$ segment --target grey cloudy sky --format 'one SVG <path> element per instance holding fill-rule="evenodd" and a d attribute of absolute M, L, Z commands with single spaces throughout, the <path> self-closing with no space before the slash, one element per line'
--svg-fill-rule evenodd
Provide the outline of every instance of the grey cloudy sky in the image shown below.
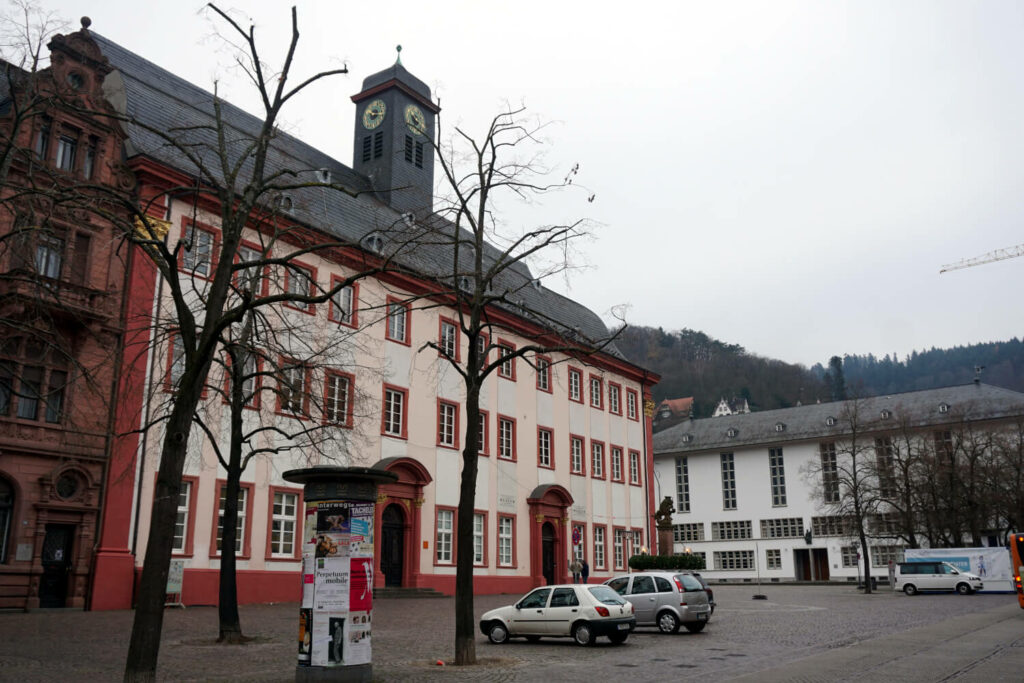
<path fill-rule="evenodd" d="M 594 203 L 557 201 L 551 209 L 593 219 L 595 239 L 581 246 L 577 264 L 589 266 L 552 285 L 603 315 L 625 303 L 630 324 L 697 329 L 766 356 L 809 365 L 840 353 L 897 353 L 1020 336 L 1024 257 L 939 275 L 940 265 L 1024 242 L 1024 6 L 1018 2 L 646 2 L 374 2 L 298 2 L 302 44 L 297 74 L 347 63 L 351 73 L 321 86 L 285 115 L 294 134 L 350 165 L 354 109 L 350 99 L 366 76 L 391 64 L 400 42 L 405 66 L 431 86 L 447 120 L 480 132 L 505 101 L 523 104 L 550 122 L 548 164 L 563 169 L 580 162 L 579 181 L 597 196 Z M 40 0 L 70 20 L 89 14 L 94 30 L 207 89 L 216 77 L 226 98 L 254 110 L 240 75 L 230 71 L 198 2 Z M 255 22 L 268 61 L 287 36 L 288 3 L 251 0 L 227 4 Z"/>

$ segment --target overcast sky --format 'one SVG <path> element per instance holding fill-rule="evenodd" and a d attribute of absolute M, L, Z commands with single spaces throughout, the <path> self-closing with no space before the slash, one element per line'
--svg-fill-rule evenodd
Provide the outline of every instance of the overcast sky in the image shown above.
<path fill-rule="evenodd" d="M 316 87 L 312 95 L 284 114 L 292 133 L 350 165 L 355 108 L 350 99 L 366 76 L 390 65 L 401 43 L 403 64 L 431 87 L 446 120 L 479 132 L 507 100 L 550 121 L 548 164 L 561 170 L 580 163 L 579 180 L 597 199 L 558 206 L 593 221 L 595 239 L 580 246 L 579 271 L 550 284 L 603 315 L 624 303 L 630 324 L 697 329 L 765 356 L 811 365 L 835 354 L 908 354 L 911 350 L 1007 339 L 1021 334 L 1024 257 L 938 275 L 940 266 L 1024 241 L 1024 2 L 644 2 L 374 2 L 298 2 L 301 44 L 296 75 L 348 63 L 350 74 Z M 78 26 L 78 16 L 90 15 L 93 29 L 194 83 L 210 88 L 216 78 L 225 97 L 253 111 L 245 83 L 229 68 L 199 3 L 134 0 L 40 0 Z M 288 3 L 252 0 L 224 4 L 255 22 L 265 58 L 278 64 L 289 18 Z"/>

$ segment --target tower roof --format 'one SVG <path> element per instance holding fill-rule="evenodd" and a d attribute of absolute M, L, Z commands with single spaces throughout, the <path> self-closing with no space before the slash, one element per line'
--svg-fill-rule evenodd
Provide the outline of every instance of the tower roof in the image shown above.
<path fill-rule="evenodd" d="M 394 64 L 380 71 L 366 77 L 363 81 L 361 91 L 357 94 L 352 96 L 352 101 L 357 103 L 390 87 L 394 86 L 404 91 L 425 107 L 436 113 L 440 109 L 432 102 L 430 88 L 421 80 L 409 72 L 402 64 L 399 57 Z"/>

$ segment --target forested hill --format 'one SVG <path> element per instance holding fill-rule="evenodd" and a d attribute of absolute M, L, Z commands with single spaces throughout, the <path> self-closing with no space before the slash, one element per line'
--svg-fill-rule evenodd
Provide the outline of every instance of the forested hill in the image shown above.
<path fill-rule="evenodd" d="M 828 359 L 810 368 L 750 354 L 741 346 L 722 342 L 701 332 L 687 329 L 665 332 L 662 328 L 630 327 L 625 330 L 616 342 L 621 351 L 632 361 L 661 375 L 662 380 L 653 390 L 655 403 L 667 398 L 695 397 L 694 413 L 697 418 L 710 416 L 720 398 L 746 398 L 752 410 L 767 410 L 832 399 L 830 384 L 825 381 Z M 983 366 L 981 381 L 1024 392 L 1024 343 L 1015 338 L 1005 342 L 993 342 L 915 352 L 901 360 L 894 355 L 878 358 L 871 355 L 843 355 L 842 371 L 848 392 L 869 395 L 896 393 L 967 383 L 973 380 L 975 366 Z"/>

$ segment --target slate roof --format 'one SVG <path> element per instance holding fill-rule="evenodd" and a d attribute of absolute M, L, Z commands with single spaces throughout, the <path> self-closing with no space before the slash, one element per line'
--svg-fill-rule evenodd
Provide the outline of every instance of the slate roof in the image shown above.
<path fill-rule="evenodd" d="M 657 433 L 653 437 L 653 451 L 655 455 L 680 454 L 710 450 L 729 450 L 747 446 L 840 437 L 849 432 L 849 419 L 843 411 L 855 404 L 859 422 L 870 431 L 898 428 L 905 417 L 914 428 L 966 421 L 1024 417 L 1024 393 L 981 383 L 963 385 L 865 398 L 858 401 L 833 402 L 766 411 L 691 420 Z M 891 417 L 883 418 L 883 410 L 889 411 Z M 829 417 L 834 418 L 835 425 L 828 425 Z M 947 412 L 940 412 L 943 404 L 947 406 Z M 735 430 L 735 436 L 729 437 L 729 430 Z"/>
<path fill-rule="evenodd" d="M 98 34 L 88 32 L 123 80 L 127 101 L 126 114 L 141 125 L 127 125 L 126 157 L 145 156 L 194 176 L 196 169 L 189 159 L 146 126 L 187 139 L 211 166 L 215 147 L 213 95 Z M 354 245 L 365 245 L 365 238 L 373 234 L 395 235 L 395 225 L 402 225 L 402 215 L 375 197 L 369 178 L 289 134 L 279 133 L 268 157 L 268 173 L 285 169 L 297 172 L 300 181 L 313 182 L 313 171 L 325 169 L 331 172 L 331 182 L 345 187 L 346 192 L 329 191 L 319 186 L 288 190 L 293 202 L 292 218 Z M 610 333 L 598 315 L 578 303 L 538 284 L 526 264 L 521 262 L 506 270 L 503 279 L 492 284 L 495 292 L 508 292 L 505 310 L 581 342 L 606 338 Z M 437 240 L 395 257 L 403 265 L 427 277 L 444 278 L 450 274 L 450 247 Z M 220 113 L 239 147 L 260 129 L 261 120 L 225 101 Z M 411 87 L 429 96 L 429 88 L 398 63 L 365 79 L 364 89 L 394 77 L 408 80 Z M 450 235 L 455 226 L 445 221 L 434 221 L 432 229 L 439 225 Z M 490 245 L 484 261 L 499 258 L 500 251 Z M 611 344 L 604 351 L 622 361 L 626 358 Z M 539 316 L 527 314 L 533 309 Z"/>

